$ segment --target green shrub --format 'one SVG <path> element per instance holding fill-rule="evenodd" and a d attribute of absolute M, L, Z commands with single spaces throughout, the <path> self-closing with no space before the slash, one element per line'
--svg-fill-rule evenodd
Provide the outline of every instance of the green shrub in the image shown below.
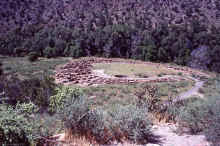
<path fill-rule="evenodd" d="M 151 142 L 155 143 L 159 141 L 156 136 L 150 131 L 151 123 L 148 117 L 147 112 L 147 107 L 138 104 L 136 105 L 130 105 L 126 106 L 120 105 L 113 105 L 113 107 L 106 108 L 100 107 L 93 107 L 89 99 L 81 94 L 78 89 L 75 90 L 76 94 L 72 94 L 72 93 L 65 89 L 64 92 L 66 92 L 65 94 L 59 93 L 51 99 L 58 99 L 58 100 L 53 100 L 52 105 L 56 105 L 56 103 L 61 103 L 62 107 L 56 106 L 54 107 L 58 107 L 58 111 L 60 118 L 64 121 L 66 129 L 72 132 L 71 134 L 75 136 L 84 136 L 91 141 L 95 141 L 101 144 L 110 144 L 114 141 L 120 141 L 127 140 L 134 143 L 138 143 L 145 144 Z M 65 99 L 64 101 L 59 99 Z M 59 101 L 55 103 L 54 101 Z"/>
<path fill-rule="evenodd" d="M 176 118 L 179 113 L 179 104 L 174 104 L 171 96 L 168 97 L 170 98 L 166 100 L 162 100 L 161 98 L 162 94 L 158 92 L 158 87 L 154 85 L 144 84 L 143 85 L 142 90 L 140 90 L 134 95 L 136 95 L 138 99 L 137 101 L 138 105 L 144 106 L 148 108 L 148 111 L 154 115 L 159 121 L 164 120 L 167 122 L 176 122 Z M 169 94 L 168 92 L 167 97 Z"/>
<path fill-rule="evenodd" d="M 30 102 L 29 103 L 25 103 L 19 104 L 21 103 L 16 104 L 15 110 L 16 108 L 17 112 L 22 113 L 26 115 L 29 115 L 33 113 L 36 113 L 39 109 L 34 103 Z"/>
<path fill-rule="evenodd" d="M 39 56 L 38 53 L 34 52 L 32 52 L 28 54 L 28 60 L 31 62 L 33 62 L 37 60 Z"/>
<path fill-rule="evenodd" d="M 57 87 L 55 91 L 56 93 L 56 94 L 50 97 L 50 109 L 49 107 L 50 112 L 54 112 L 62 110 L 64 108 L 65 104 L 70 98 L 74 98 L 81 95 L 82 93 L 79 89 L 75 88 L 74 88 L 63 86 L 59 87 Z"/>
<path fill-rule="evenodd" d="M 2 145 L 17 145 L 15 144 L 24 145 L 29 145 L 38 139 L 41 134 L 40 133 L 40 128 L 41 126 L 29 115 L 33 114 L 36 106 L 32 103 L 27 103 L 29 104 L 19 104 L 14 108 L 10 106 L 1 104 L 0 107 L 0 138 L 1 136 L 0 143 Z"/>
<path fill-rule="evenodd" d="M 83 56 L 83 50 L 79 47 L 81 46 L 78 46 L 72 43 L 70 43 L 65 49 L 63 53 L 65 55 L 63 56 L 68 56 L 76 58 Z"/>
<path fill-rule="evenodd" d="M 148 111 L 152 112 L 156 112 L 160 110 L 161 107 L 162 109 L 162 105 L 163 103 L 158 95 L 158 90 L 157 86 L 152 85 L 148 84 L 144 84 L 141 91 L 140 89 L 135 95 L 137 96 L 138 100 L 137 102 L 141 105 L 145 105 L 148 109 Z"/>
<path fill-rule="evenodd" d="M 52 97 L 51 100 L 51 107 L 54 107 L 52 108 L 57 110 L 57 111 L 63 118 L 66 123 L 66 127 L 70 128 L 71 127 L 72 127 L 74 123 L 82 118 L 83 115 L 87 114 L 87 113 L 90 109 L 88 99 L 84 96 L 83 95 L 78 93 L 79 89 L 77 88 L 73 90 L 75 91 L 70 93 L 66 93 L 67 95 L 64 93 L 58 92 L 58 94 Z M 60 93 L 62 94 L 65 94 L 59 97 Z M 68 89 L 62 91 L 66 92 Z M 73 96 L 70 96 L 71 95 Z"/>
<path fill-rule="evenodd" d="M 205 132 L 205 134 L 208 140 L 214 143 L 214 144 L 217 143 L 219 144 L 220 134 L 220 107 L 219 97 L 215 98 L 217 99 L 215 103 L 214 101 L 213 104 L 212 103 L 210 113 L 209 120 L 208 118 L 209 123 L 207 127 L 208 128 L 204 130 Z"/>
<path fill-rule="evenodd" d="M 8 108 L 6 107 L 0 106 L 0 125 L 1 139 L 0 144 L 17 144 L 21 143 L 25 145 L 29 145 L 28 139 L 26 136 L 27 133 L 29 133 L 29 124 L 24 117 L 25 116 L 19 115 L 18 116 L 16 112 L 14 112 L 13 108 L 9 107 Z"/>
<path fill-rule="evenodd" d="M 58 55 L 56 48 L 48 47 L 44 49 L 43 52 L 44 56 L 48 58 L 55 57 L 59 56 Z"/>
<path fill-rule="evenodd" d="M 178 72 L 178 75 L 181 76 L 184 74 L 182 72 Z"/>
<path fill-rule="evenodd" d="M 106 120 L 111 119 L 108 121 L 110 124 L 109 128 L 110 127 L 112 134 L 116 140 L 120 141 L 123 139 L 125 139 L 133 143 L 141 144 L 152 143 L 158 142 L 157 136 L 153 135 L 151 131 L 151 124 L 152 124 L 148 116 L 148 110 L 146 106 L 134 105 L 129 105 L 125 106 L 117 104 L 107 110 L 108 115 L 105 118 Z"/>
<path fill-rule="evenodd" d="M 47 108 L 47 107 L 49 104 L 49 97 L 55 94 L 55 87 L 58 86 L 54 83 L 54 79 L 50 77 L 46 76 L 43 76 L 39 78 L 33 78 L 29 79 L 21 80 L 16 77 L 12 77 L 14 76 L 10 77 L 12 78 L 2 77 L 1 78 L 0 86 L 2 91 L 4 90 L 4 94 L 2 98 L 4 98 L 4 102 L 9 104 L 11 105 L 15 105 L 19 102 L 22 103 L 26 103 L 30 101 L 42 108 Z"/>
<path fill-rule="evenodd" d="M 211 113 L 211 108 L 209 104 L 202 100 L 197 99 L 196 101 L 189 103 L 185 104 L 180 108 L 179 115 L 178 114 L 179 121 L 178 121 L 182 127 L 190 128 L 188 129 L 194 134 L 200 132 L 205 129 L 206 129 L 209 123 L 208 118 Z"/>

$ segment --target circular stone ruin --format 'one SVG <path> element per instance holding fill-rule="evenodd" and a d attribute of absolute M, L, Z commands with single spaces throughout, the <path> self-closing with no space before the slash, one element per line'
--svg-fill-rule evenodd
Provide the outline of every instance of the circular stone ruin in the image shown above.
<path fill-rule="evenodd" d="M 146 65 L 146 67 L 150 65 L 153 66 L 158 66 L 158 68 L 161 64 L 146 62 L 130 60 L 120 59 L 115 59 L 100 58 L 90 57 L 88 58 L 82 58 L 74 60 L 60 67 L 56 70 L 56 73 L 55 78 L 57 83 L 70 84 L 75 84 L 91 86 L 91 85 L 108 84 L 130 84 L 143 82 L 147 82 L 151 83 L 156 82 L 175 82 L 183 80 L 185 80 L 184 76 L 167 75 L 160 77 L 147 77 L 149 76 L 141 77 L 130 77 L 126 75 L 121 74 L 117 74 L 113 76 L 104 74 L 104 70 L 94 70 L 93 68 L 93 64 L 102 63 L 110 64 L 112 63 L 116 63 L 137 64 L 142 64 Z M 171 70 L 176 73 L 181 72 L 191 74 L 198 74 L 198 72 L 191 70 L 187 68 L 182 68 L 163 65 L 167 70 Z"/>

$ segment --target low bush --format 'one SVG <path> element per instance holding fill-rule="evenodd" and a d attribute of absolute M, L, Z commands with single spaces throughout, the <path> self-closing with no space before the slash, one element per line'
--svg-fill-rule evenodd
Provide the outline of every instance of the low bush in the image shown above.
<path fill-rule="evenodd" d="M 41 133 L 40 127 L 40 123 L 37 123 L 30 115 L 34 113 L 36 111 L 36 107 L 33 103 L 30 103 L 26 104 L 17 104 L 17 106 L 13 108 L 13 107 L 3 104 L 0 105 L 0 144 L 3 145 L 32 145 L 30 144 L 36 142 L 40 139 Z"/>
<path fill-rule="evenodd" d="M 45 57 L 49 58 L 58 56 L 58 53 L 57 53 L 55 48 L 49 47 L 48 47 L 44 49 L 43 53 Z"/>
<path fill-rule="evenodd" d="M 178 75 L 181 76 L 184 74 L 182 72 L 178 72 Z"/>
<path fill-rule="evenodd" d="M 202 100 L 197 99 L 196 101 L 189 103 L 191 102 L 189 102 L 185 104 L 180 109 L 178 117 L 179 119 L 178 121 L 182 127 L 190 128 L 189 129 L 193 134 L 195 134 L 202 131 L 207 128 L 207 127 L 210 123 L 209 122 L 209 117 L 212 112 L 209 104 Z"/>
<path fill-rule="evenodd" d="M 156 112 L 160 111 L 161 107 L 162 109 L 163 102 L 159 96 L 158 90 L 157 86 L 152 85 L 148 84 L 143 84 L 142 89 L 136 92 L 135 95 L 137 96 L 138 100 L 138 104 L 142 105 L 144 104 L 148 109 L 148 111 L 152 112 Z"/>
<path fill-rule="evenodd" d="M 52 103 L 56 103 L 51 105 L 61 105 L 62 108 L 58 108 L 58 112 L 61 119 L 65 122 L 66 131 L 70 131 L 70 135 L 77 137 L 78 136 L 82 136 L 87 138 L 91 142 L 97 142 L 101 144 L 110 144 L 114 141 L 119 141 L 127 140 L 133 143 L 145 144 L 150 142 L 154 143 L 158 142 L 158 137 L 153 134 L 150 129 L 151 125 L 150 119 L 148 117 L 147 111 L 147 107 L 139 104 L 123 106 L 124 105 L 114 105 L 106 109 L 100 106 L 94 108 L 89 99 L 81 94 L 78 89 L 74 89 L 76 94 L 69 94 L 68 89 L 63 91 L 67 93 L 62 94 L 59 91 L 58 94 L 62 96 L 62 100 L 59 100 L 59 96 L 52 96 L 53 101 Z M 57 98 L 58 100 L 53 100 Z M 59 101 L 55 102 L 54 101 Z"/>
<path fill-rule="evenodd" d="M 56 112 L 62 110 L 64 107 L 66 102 L 71 98 L 73 98 L 73 99 L 78 96 L 81 96 L 82 95 L 82 91 L 77 88 L 73 88 L 64 86 L 60 86 L 55 89 L 56 94 L 50 97 L 50 101 L 49 110 L 51 112 Z"/>
<path fill-rule="evenodd" d="M 127 140 L 132 143 L 142 144 L 151 143 L 157 143 L 158 141 L 158 137 L 154 135 L 151 131 L 151 126 L 152 124 L 148 116 L 148 110 L 146 106 L 134 105 L 127 105 L 125 106 L 117 104 L 107 110 L 108 115 L 105 119 L 110 123 L 110 127 L 114 140 L 121 141 L 124 139 Z"/>
<path fill-rule="evenodd" d="M 219 115 L 220 111 L 220 103 L 218 98 L 217 101 L 218 102 L 213 102 L 212 107 L 210 113 L 211 114 L 209 120 L 208 118 L 209 123 L 207 127 L 207 129 L 205 129 L 205 134 L 207 138 L 207 140 L 208 140 L 214 143 L 214 144 L 216 143 L 218 145 L 220 141 L 219 142 L 220 136 L 220 113 Z"/>
<path fill-rule="evenodd" d="M 75 43 L 69 43 L 65 49 L 64 50 L 63 55 L 66 56 L 77 58 L 83 56 L 84 52 L 83 54 L 83 49 L 79 47 L 81 46 L 77 45 L 73 44 Z"/>
<path fill-rule="evenodd" d="M 1 98 L 2 98 L 1 103 L 2 101 L 11 105 L 15 105 L 19 102 L 22 103 L 26 103 L 32 101 L 32 102 L 40 107 L 46 109 L 49 104 L 49 97 L 55 94 L 55 87 L 58 86 L 54 83 L 54 79 L 50 77 L 46 76 L 42 76 L 39 78 L 36 77 L 34 78 L 29 79 L 21 80 L 16 77 L 12 76 L 13 77 L 1 77 L 0 88 L 1 91 L 0 92 L 4 93 Z"/>
<path fill-rule="evenodd" d="M 26 135 L 26 134 L 30 132 L 28 131 L 29 125 L 23 115 L 17 115 L 13 108 L 9 107 L 3 107 L 1 104 L 0 109 L 0 129 L 1 137 L 0 144 L 19 144 L 28 145 L 29 143 L 28 139 Z"/>

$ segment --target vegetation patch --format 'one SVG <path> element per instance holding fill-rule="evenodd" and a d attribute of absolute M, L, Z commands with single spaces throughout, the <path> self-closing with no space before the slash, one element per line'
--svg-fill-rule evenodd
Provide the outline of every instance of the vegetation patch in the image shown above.
<path fill-rule="evenodd" d="M 177 122 L 182 127 L 188 127 L 192 133 L 205 132 L 209 128 L 212 132 L 217 130 L 218 125 L 217 123 L 218 119 L 214 118 L 209 114 L 214 112 L 218 105 L 217 98 L 210 98 L 214 100 L 195 99 L 191 99 L 175 102 L 173 102 L 177 96 L 183 92 L 187 91 L 193 87 L 195 82 L 188 79 L 176 82 L 166 82 L 122 84 L 113 84 L 94 86 L 87 86 L 83 88 L 73 85 L 69 86 L 63 85 L 56 85 L 51 77 L 41 75 L 36 76 L 31 69 L 25 68 L 25 72 L 29 72 L 25 78 L 20 79 L 16 74 L 26 75 L 17 67 L 18 71 L 8 72 L 1 76 L 0 90 L 1 96 L 1 106 L 9 107 L 13 110 L 19 109 L 18 116 L 22 116 L 25 123 L 28 117 L 34 121 L 41 121 L 37 124 L 31 122 L 28 124 L 35 124 L 35 127 L 29 132 L 37 136 L 33 139 L 29 139 L 29 134 L 23 126 L 16 126 L 17 130 L 14 133 L 19 136 L 17 141 L 15 136 L 14 142 L 21 141 L 25 141 L 28 143 L 51 143 L 51 136 L 58 133 L 65 133 L 65 142 L 70 142 L 74 139 L 85 139 L 85 141 L 95 144 L 111 144 L 116 141 L 121 143 L 126 142 L 138 144 L 159 143 L 159 137 L 152 133 L 152 123 L 158 121 L 165 120 L 165 122 Z M 157 72 L 157 66 L 149 63 L 151 68 L 149 72 L 145 71 L 141 72 L 142 65 L 148 66 L 148 64 L 134 64 L 130 59 L 131 63 L 116 62 L 102 64 L 113 66 L 117 71 L 117 64 L 127 65 L 126 70 L 128 76 L 134 77 L 138 74 L 140 75 L 147 74 L 148 78 L 167 75 L 177 77 L 190 77 L 183 70 L 183 74 L 177 74 L 182 71 L 169 70 L 168 74 L 165 67 Z M 68 61 L 68 58 L 59 60 L 58 58 L 44 59 L 40 58 L 34 62 L 27 61 L 27 58 L 13 58 L 24 62 L 19 65 L 25 64 L 25 66 L 36 64 L 43 68 L 39 63 L 48 61 L 45 67 L 46 71 L 52 71 L 56 66 L 62 62 Z M 217 77 L 216 79 L 208 79 L 201 91 L 208 97 L 212 94 L 219 95 L 217 91 L 219 88 Z M 90 66 L 83 59 L 74 65 L 82 74 L 86 76 Z M 8 57 L 0 57 L 3 61 L 3 67 L 10 64 L 6 61 L 10 62 Z M 214 127 L 210 127 L 207 123 L 207 117 L 211 119 Z M 6 126 L 3 125 L 4 142 L 8 143 L 4 138 L 8 136 L 5 132 Z M 90 58 L 86 61 L 99 62 L 96 59 Z M 60 68 L 65 72 L 69 64 Z M 108 61 L 111 59 L 105 59 L 101 58 L 100 60 Z M 211 105 L 216 102 L 216 106 L 211 107 Z M 89 67 L 85 71 L 83 67 Z M 120 71 L 119 74 L 126 74 Z M 20 131 L 19 134 L 15 133 Z M 23 133 L 23 137 L 20 133 Z"/>
<path fill-rule="evenodd" d="M 105 105 L 119 103 L 123 105 L 131 104 L 136 99 L 136 95 L 135 94 L 142 91 L 144 87 L 147 83 L 139 83 L 141 84 L 125 85 L 101 85 L 97 87 L 85 87 L 83 90 L 85 94 L 89 97 L 91 97 L 94 103 L 100 105 L 98 104 Z M 192 88 L 193 84 L 193 82 L 183 81 L 184 82 L 168 83 L 158 83 L 150 84 L 156 86 L 157 90 L 158 90 L 157 94 L 161 99 L 166 101 L 170 98 L 175 99 L 175 97 L 183 92 L 188 90 Z"/>
<path fill-rule="evenodd" d="M 3 69 L 5 74 L 16 75 L 21 79 L 25 79 L 33 77 L 38 77 L 42 75 L 43 74 L 50 75 L 54 75 L 54 71 L 57 65 L 60 65 L 68 62 L 69 60 L 69 58 L 54 58 L 48 59 L 44 58 L 40 58 L 36 61 L 32 62 L 32 61 L 30 62 L 28 58 L 24 57 L 2 57 L 4 58 L 0 58 L 0 62 L 2 62 L 2 69 Z M 34 53 L 33 55 L 35 55 Z"/>
<path fill-rule="evenodd" d="M 54 83 L 54 79 L 50 77 L 46 76 L 41 76 L 41 78 L 34 77 L 30 79 L 21 80 L 18 78 L 13 76 L 9 77 L 5 76 L 1 76 L 0 89 L 1 96 L 0 97 L 0 103 L 6 103 L 13 106 L 20 102 L 21 103 L 27 103 L 31 101 L 32 102 L 38 106 L 43 109 L 47 109 L 47 107 L 49 104 L 49 97 L 55 94 L 55 87 L 58 86 Z"/>
<path fill-rule="evenodd" d="M 29 103 L 25 103 L 21 104 L 19 103 L 14 107 L 4 104 L 0 104 L 0 144 L 3 145 L 13 145 L 17 144 L 24 145 L 38 144 L 41 140 L 41 138 L 45 136 L 49 136 L 43 131 L 46 131 L 44 125 L 35 119 L 35 117 L 31 116 L 33 114 L 37 112 L 37 106 L 30 102 Z"/>
<path fill-rule="evenodd" d="M 158 93 L 161 98 L 162 99 L 167 100 L 165 99 L 171 98 L 175 99 L 175 97 L 176 97 L 182 93 L 187 91 L 191 89 L 194 85 L 194 81 L 193 81 L 187 80 L 189 81 L 182 81 L 174 83 L 157 83 L 158 91 Z"/>
<path fill-rule="evenodd" d="M 101 144 L 110 144 L 115 141 L 122 142 L 127 140 L 133 143 L 145 144 L 148 143 L 155 143 L 159 142 L 159 137 L 154 135 L 150 130 L 151 124 L 150 120 L 148 117 L 148 110 L 147 105 L 143 104 L 131 104 L 124 106 L 120 104 L 116 104 L 116 103 L 112 105 L 108 104 L 106 108 L 102 108 L 103 106 L 94 106 L 90 103 L 88 98 L 79 93 L 77 93 L 72 96 L 66 96 L 65 101 L 60 105 L 65 105 L 57 111 L 65 122 L 65 126 L 68 130 L 70 135 L 72 135 L 76 137 L 80 137 L 85 136 L 89 141 L 93 142 L 97 142 Z M 78 92 L 78 90 L 71 90 L 74 92 Z"/>

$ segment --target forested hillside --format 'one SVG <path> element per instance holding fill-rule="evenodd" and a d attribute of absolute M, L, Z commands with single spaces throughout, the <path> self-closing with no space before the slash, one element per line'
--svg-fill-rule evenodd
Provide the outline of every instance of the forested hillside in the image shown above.
<path fill-rule="evenodd" d="M 49 57 L 64 56 L 78 57 L 83 56 L 121 57 L 161 62 L 174 62 L 178 64 L 191 66 L 196 68 L 214 70 L 220 73 L 220 2 L 217 0 L 46 0 L 21 0 L 17 1 L 13 0 L 0 0 L 0 54 L 19 56 L 23 56 L 34 51 L 36 55 Z M 206 58 L 205 60 L 200 58 Z"/>

